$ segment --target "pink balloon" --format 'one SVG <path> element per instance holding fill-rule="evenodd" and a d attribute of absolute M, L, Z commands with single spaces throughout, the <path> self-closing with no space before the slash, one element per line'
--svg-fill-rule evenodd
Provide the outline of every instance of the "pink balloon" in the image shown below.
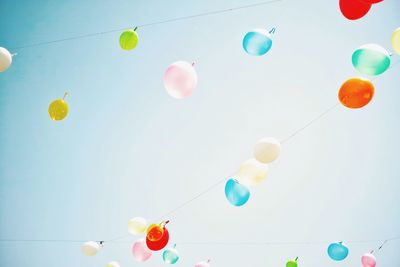
<path fill-rule="evenodd" d="M 210 267 L 210 260 L 206 261 L 200 262 L 195 265 L 195 267 Z"/>
<path fill-rule="evenodd" d="M 143 262 L 147 260 L 151 257 L 152 253 L 152 251 L 147 247 L 145 239 L 140 239 L 135 242 L 132 247 L 132 254 L 136 261 Z"/>
<path fill-rule="evenodd" d="M 164 75 L 164 85 L 167 91 L 171 96 L 175 98 L 180 99 L 186 98 L 190 96 L 196 88 L 198 79 L 196 72 L 194 68 L 190 63 L 183 61 L 179 61 L 170 65 L 166 71 Z"/>
<path fill-rule="evenodd" d="M 376 260 L 375 256 L 369 253 L 364 254 L 361 258 L 361 262 L 363 266 L 364 267 L 375 267 L 376 265 Z"/>

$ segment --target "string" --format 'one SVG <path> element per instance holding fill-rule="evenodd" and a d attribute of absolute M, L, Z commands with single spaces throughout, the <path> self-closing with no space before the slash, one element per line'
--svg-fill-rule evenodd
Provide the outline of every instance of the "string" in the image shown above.
<path fill-rule="evenodd" d="M 167 212 L 163 215 L 159 217 L 156 221 L 158 221 L 178 211 L 207 193 L 215 188 L 226 180 L 226 176 L 224 178 L 218 181 L 209 187 L 192 198 L 184 202 L 177 207 Z M 330 107 L 318 115 L 307 123 L 302 127 L 296 130 L 290 135 L 282 140 L 281 143 L 285 143 L 304 130 L 309 127 L 322 118 L 337 107 L 341 103 L 337 103 Z M 22 239 L 0 239 L 0 242 L 86 242 L 82 240 L 44 240 Z M 122 235 L 114 238 L 103 241 L 108 243 L 116 241 L 131 236 L 128 234 Z M 378 251 L 384 246 L 386 242 L 400 238 L 396 237 L 396 238 L 388 239 L 381 245 Z M 391 69 L 400 62 L 400 60 L 392 64 Z M 376 77 L 371 80 L 378 79 Z"/>
<path fill-rule="evenodd" d="M 280 2 L 285 0 L 270 0 L 246 5 L 244 5 L 231 8 L 223 9 L 212 11 L 191 15 L 173 18 L 141 24 L 136 26 L 138 28 L 143 28 L 163 24 L 180 21 L 188 20 L 201 17 L 216 15 L 234 11 L 256 7 L 275 3 Z M 125 27 L 123 28 L 114 29 L 106 31 L 97 32 L 80 35 L 63 38 L 59 39 L 40 42 L 26 45 L 18 46 L 10 48 L 10 50 L 22 49 L 26 48 L 35 47 L 57 43 L 73 40 L 82 39 L 111 33 L 118 32 L 132 28 L 130 27 Z"/>
<path fill-rule="evenodd" d="M 208 245 L 231 246 L 236 246 L 240 245 L 247 246 L 274 246 L 297 245 L 321 245 L 328 244 L 332 243 L 332 240 L 326 240 L 324 241 L 290 241 L 284 242 L 280 241 L 274 242 L 275 241 L 265 242 L 235 242 L 237 241 L 229 242 L 216 241 L 200 242 L 174 242 L 178 245 L 192 245 L 197 246 Z M 74 240 L 52 239 L 0 239 L 0 243 L 3 242 L 40 242 L 63 243 L 82 243 L 88 240 Z M 385 240 L 381 239 L 361 240 L 346 240 L 345 243 L 348 244 L 361 244 L 377 242 L 383 242 L 377 250 L 377 252 L 383 248 L 387 243 L 394 241 L 400 240 L 400 236 L 396 236 Z M 124 241 L 110 240 L 108 241 L 99 241 L 97 242 L 118 243 L 132 243 L 132 241 Z"/>

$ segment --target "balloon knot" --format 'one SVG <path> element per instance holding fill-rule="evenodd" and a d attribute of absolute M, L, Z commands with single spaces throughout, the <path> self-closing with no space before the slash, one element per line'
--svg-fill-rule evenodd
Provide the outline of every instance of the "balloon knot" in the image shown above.
<path fill-rule="evenodd" d="M 269 34 L 274 34 L 276 30 L 276 29 L 274 26 L 269 32 Z"/>
<path fill-rule="evenodd" d="M 64 101 L 66 97 L 70 95 L 69 94 L 68 92 L 65 92 L 63 98 Z"/>

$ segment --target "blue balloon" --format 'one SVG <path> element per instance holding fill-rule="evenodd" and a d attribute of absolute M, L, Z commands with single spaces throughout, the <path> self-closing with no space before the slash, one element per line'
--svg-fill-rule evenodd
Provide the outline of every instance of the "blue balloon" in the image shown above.
<path fill-rule="evenodd" d="M 269 32 L 268 32 L 264 29 L 256 29 L 254 30 L 249 32 L 244 36 L 243 41 L 243 47 L 246 52 L 251 55 L 256 56 L 261 56 L 265 54 L 271 49 L 272 45 L 272 39 L 271 34 L 274 33 L 275 29 L 273 29 Z"/>
<path fill-rule="evenodd" d="M 329 245 L 328 250 L 328 254 L 331 259 L 337 261 L 341 261 L 345 259 L 348 256 L 349 250 L 342 242 L 337 242 L 339 243 L 333 243 Z"/>
<path fill-rule="evenodd" d="M 250 196 L 250 193 L 247 187 L 238 183 L 239 182 L 233 179 L 229 179 L 226 184 L 225 187 L 225 193 L 226 197 L 231 204 L 235 206 L 241 206 L 245 204 L 248 200 Z"/>

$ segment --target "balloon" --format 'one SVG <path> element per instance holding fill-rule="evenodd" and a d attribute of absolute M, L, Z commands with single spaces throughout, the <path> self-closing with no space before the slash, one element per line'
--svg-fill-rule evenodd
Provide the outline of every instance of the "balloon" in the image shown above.
<path fill-rule="evenodd" d="M 166 71 L 164 75 L 164 85 L 168 93 L 173 97 L 179 99 L 187 98 L 192 94 L 195 89 L 197 85 L 198 79 L 196 72 L 192 64 L 184 61 L 177 61 L 169 66 Z"/>
<path fill-rule="evenodd" d="M 296 257 L 295 260 L 291 260 L 287 262 L 286 267 L 298 267 L 298 265 L 297 261 L 298 257 Z"/>
<path fill-rule="evenodd" d="M 333 243 L 329 245 L 328 250 L 328 254 L 331 259 L 337 261 L 341 261 L 345 259 L 348 255 L 349 251 L 347 247 L 341 242 L 337 242 L 339 243 Z"/>
<path fill-rule="evenodd" d="M 167 229 L 165 227 L 164 229 L 164 233 L 161 239 L 157 241 L 151 241 L 147 238 L 146 237 L 146 242 L 147 246 L 150 250 L 157 251 L 161 250 L 162 249 L 168 244 L 169 238 L 169 233 Z"/>
<path fill-rule="evenodd" d="M 342 13 L 347 19 L 352 20 L 356 20 L 361 18 L 367 14 L 371 7 L 371 4 L 363 2 L 360 0 L 340 0 L 339 3 L 340 9 Z"/>
<path fill-rule="evenodd" d="M 132 29 L 124 31 L 120 36 L 119 43 L 120 43 L 120 47 L 125 50 L 130 50 L 134 49 L 137 45 L 139 40 L 138 33 L 137 35 L 136 30 L 137 28 L 133 29 L 132 31 Z"/>
<path fill-rule="evenodd" d="M 179 254 L 177 250 L 176 251 L 176 246 L 175 244 L 173 248 L 169 248 L 164 251 L 162 256 L 165 263 L 171 264 L 175 264 L 179 259 Z"/>
<path fill-rule="evenodd" d="M 65 98 L 68 94 L 69 93 L 65 93 L 63 99 L 58 99 L 54 101 L 49 105 L 48 112 L 51 119 L 55 121 L 59 121 L 64 119 L 68 114 L 68 104 L 65 100 Z"/>
<path fill-rule="evenodd" d="M 361 258 L 361 262 L 363 266 L 364 267 L 375 267 L 376 265 L 376 259 L 374 255 L 370 253 L 368 253 L 364 254 Z"/>
<path fill-rule="evenodd" d="M 384 1 L 382 0 L 359 0 L 362 2 L 370 4 L 374 4 Z"/>
<path fill-rule="evenodd" d="M 147 223 L 145 219 L 141 217 L 136 217 L 129 220 L 128 225 L 128 232 L 134 235 L 138 235 L 142 234 L 146 231 Z"/>
<path fill-rule="evenodd" d="M 247 187 L 238 183 L 239 182 L 233 179 L 229 179 L 226 184 L 225 187 L 225 193 L 226 197 L 231 204 L 235 206 L 241 206 L 245 204 L 248 200 L 250 196 L 250 193 Z"/>
<path fill-rule="evenodd" d="M 274 27 L 270 32 L 264 29 L 255 29 L 249 32 L 244 36 L 242 45 L 243 45 L 244 50 L 249 54 L 255 56 L 261 56 L 265 54 L 271 49 L 272 45 L 272 36 L 271 34 L 275 32 L 275 31 Z"/>
<path fill-rule="evenodd" d="M 210 267 L 210 260 L 206 260 L 208 261 L 203 261 L 196 264 L 195 263 L 195 267 Z"/>
<path fill-rule="evenodd" d="M 373 97 L 374 93 L 374 86 L 371 81 L 361 78 L 352 78 L 343 83 L 339 91 L 338 96 L 341 103 L 345 106 L 349 108 L 354 108 L 352 109 L 360 108 L 366 105 L 370 102 Z"/>
<path fill-rule="evenodd" d="M 389 68 L 390 64 L 390 54 L 382 47 L 378 45 L 374 44 L 367 44 L 362 46 L 355 51 L 352 56 L 352 62 L 355 69 L 364 74 L 369 75 L 378 75 L 383 73 Z"/>
<path fill-rule="evenodd" d="M 147 231 L 147 238 L 151 241 L 157 241 L 161 239 L 164 233 L 164 227 L 159 224 L 154 224 L 150 225 Z"/>
<path fill-rule="evenodd" d="M 142 262 L 146 261 L 151 257 L 152 253 L 152 251 L 148 248 L 144 239 L 140 239 L 135 242 L 132 247 L 132 254 L 136 261 Z"/>
<path fill-rule="evenodd" d="M 247 186 L 251 186 L 256 185 L 260 183 L 267 177 L 268 169 L 268 165 L 261 163 L 255 159 L 250 159 L 242 163 L 242 164 L 237 175 L 238 181 L 242 184 Z"/>
<path fill-rule="evenodd" d="M 9 68 L 12 63 L 12 56 L 8 50 L 2 47 L 0 47 L 0 72 L 4 72 L 5 71 Z"/>
<path fill-rule="evenodd" d="M 392 46 L 396 53 L 400 55 L 400 27 L 398 28 L 393 32 L 391 40 Z"/>
<path fill-rule="evenodd" d="M 109 262 L 106 266 L 107 267 L 120 267 L 120 266 L 119 262 L 115 261 L 111 261 L 113 262 Z"/>
<path fill-rule="evenodd" d="M 254 155 L 255 159 L 264 164 L 269 163 L 277 159 L 280 153 L 280 142 L 277 140 L 273 138 L 266 138 L 259 140 L 256 144 L 254 150 Z"/>
<path fill-rule="evenodd" d="M 91 241 L 87 241 L 89 242 L 84 243 L 81 248 L 82 253 L 86 256 L 92 256 L 96 255 L 99 250 L 101 246 L 99 242 Z"/>

